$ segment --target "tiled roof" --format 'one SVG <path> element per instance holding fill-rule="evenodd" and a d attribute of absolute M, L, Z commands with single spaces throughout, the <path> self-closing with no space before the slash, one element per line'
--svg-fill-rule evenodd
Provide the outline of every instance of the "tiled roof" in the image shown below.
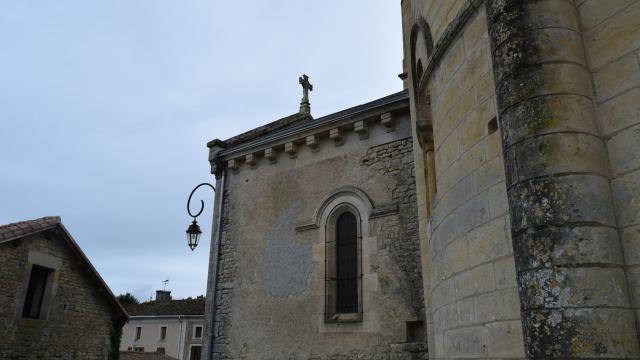
<path fill-rule="evenodd" d="M 409 99 L 408 91 L 406 89 L 399 92 L 372 101 L 315 119 L 309 116 L 308 118 L 295 118 L 301 114 L 295 114 L 288 117 L 249 131 L 231 138 L 224 141 L 217 139 L 211 141 L 206 145 L 209 147 L 220 146 L 226 149 L 219 152 L 217 157 L 223 157 L 233 153 L 240 152 L 258 144 L 266 143 L 275 139 L 291 136 L 293 134 L 308 130 L 312 128 L 322 126 L 364 114 L 388 106 L 404 104 L 407 106 Z"/>
<path fill-rule="evenodd" d="M 205 307 L 205 298 L 197 298 L 195 299 L 172 300 L 160 301 L 151 301 L 132 306 L 127 309 L 130 316 L 156 316 L 179 315 L 204 315 Z"/>
<path fill-rule="evenodd" d="M 0 226 L 0 242 L 3 242 L 26 236 L 32 234 L 54 227 L 61 223 L 61 218 L 57 216 L 50 216 L 37 219 L 12 223 Z"/>
<path fill-rule="evenodd" d="M 120 351 L 120 360 L 176 360 L 175 358 L 161 353 L 143 352 Z"/>

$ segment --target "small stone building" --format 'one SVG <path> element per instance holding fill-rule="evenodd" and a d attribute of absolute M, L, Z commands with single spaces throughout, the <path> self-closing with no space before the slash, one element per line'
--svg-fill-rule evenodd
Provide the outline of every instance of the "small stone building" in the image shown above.
<path fill-rule="evenodd" d="M 100 359 L 105 360 L 112 349 L 111 336 L 114 320 L 125 320 L 127 314 L 61 222 L 59 217 L 47 217 L 39 219 L 0 226 L 0 359 Z"/>
<path fill-rule="evenodd" d="M 215 140 L 209 142 L 212 171 L 216 177 L 216 236 L 221 248 L 213 246 L 208 296 L 207 328 L 214 338 L 212 349 L 205 340 L 205 354 L 212 350 L 215 359 L 425 359 L 424 312 L 411 130 L 408 95 L 405 91 L 319 118 L 310 116 L 307 92 L 311 87 L 304 76 L 301 81 L 305 90 L 300 112 L 223 141 Z"/>
<path fill-rule="evenodd" d="M 170 291 L 157 290 L 155 300 L 128 307 L 129 320 L 123 328 L 120 346 L 120 350 L 124 352 L 151 353 L 158 353 L 165 354 L 179 360 L 200 360 L 201 349 L 204 329 L 205 298 L 185 299 L 175 300 L 171 299 Z"/>

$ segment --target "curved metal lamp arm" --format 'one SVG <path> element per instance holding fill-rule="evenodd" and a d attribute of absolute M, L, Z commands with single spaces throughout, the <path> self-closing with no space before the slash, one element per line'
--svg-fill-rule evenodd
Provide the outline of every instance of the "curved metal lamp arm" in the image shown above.
<path fill-rule="evenodd" d="M 208 183 L 201 183 L 194 188 L 189 196 L 187 204 L 187 210 L 189 215 L 194 218 L 194 220 L 203 212 L 204 208 L 204 201 L 200 199 L 201 203 L 201 207 L 199 211 L 195 215 L 191 212 L 190 207 L 190 202 L 193 195 L 197 189 L 203 186 L 208 186 L 213 189 L 214 193 L 216 191 L 215 187 L 212 185 Z"/>

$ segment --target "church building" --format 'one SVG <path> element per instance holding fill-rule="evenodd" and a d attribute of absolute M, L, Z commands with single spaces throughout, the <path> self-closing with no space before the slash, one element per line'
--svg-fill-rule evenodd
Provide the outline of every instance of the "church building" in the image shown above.
<path fill-rule="evenodd" d="M 216 197 L 203 359 L 640 359 L 640 0 L 401 0 L 399 9 L 402 15 L 404 57 L 401 75 L 405 91 L 317 119 L 311 117 L 308 93 L 312 88 L 306 75 L 299 79 L 305 93 L 298 113 L 229 139 L 209 141 L 210 163 L 216 178 Z"/>
<path fill-rule="evenodd" d="M 404 91 L 317 119 L 311 117 L 308 93 L 312 88 L 306 75 L 300 78 L 304 94 L 299 112 L 224 141 L 214 140 L 209 143 L 212 171 L 217 177 L 216 211 L 221 220 L 218 230 L 220 253 L 214 246 L 212 255 L 218 262 L 211 281 L 215 286 L 216 299 L 208 313 L 213 315 L 214 340 L 210 349 L 219 359 L 372 359 L 377 355 L 409 354 L 411 359 L 424 359 L 426 344 L 418 225 L 408 93 Z M 208 299 L 213 297 L 211 284 Z"/>

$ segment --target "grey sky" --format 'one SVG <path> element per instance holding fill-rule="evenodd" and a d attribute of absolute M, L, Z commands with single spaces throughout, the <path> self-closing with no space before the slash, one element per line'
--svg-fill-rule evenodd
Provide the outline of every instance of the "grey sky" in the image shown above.
<path fill-rule="evenodd" d="M 214 138 L 225 138 L 298 111 L 301 90 L 296 79 L 303 73 L 308 73 L 315 90 L 311 93 L 312 115 L 318 117 L 401 90 L 402 49 L 399 1 L 383 0 L 342 0 L 304 1 L 300 0 L 210 1 L 127 0 L 119 1 L 19 1 L 0 2 L 0 195 L 0 224 L 50 215 L 58 215 L 115 293 L 130 292 L 147 299 L 166 277 L 175 297 L 196 296 L 205 292 L 209 239 L 204 235 L 201 245 L 193 253 L 188 249 L 184 232 L 190 222 L 185 209 L 188 192 L 201 181 L 213 181 L 208 168 L 206 142 Z M 205 234 L 210 233 L 211 201 L 200 221 Z M 209 198 L 211 194 L 203 189 L 200 195 Z"/>

